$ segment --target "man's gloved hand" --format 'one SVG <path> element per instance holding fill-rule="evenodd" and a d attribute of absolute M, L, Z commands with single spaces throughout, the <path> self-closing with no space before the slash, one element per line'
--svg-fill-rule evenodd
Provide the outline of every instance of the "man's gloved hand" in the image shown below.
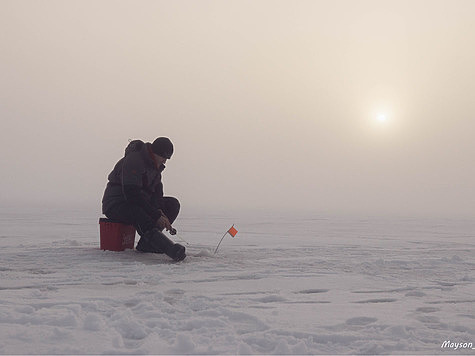
<path fill-rule="evenodd" d="M 165 230 L 170 231 L 173 229 L 166 215 L 161 211 L 160 211 L 162 215 L 159 217 L 156 223 L 156 226 L 160 229 L 167 229 Z"/>

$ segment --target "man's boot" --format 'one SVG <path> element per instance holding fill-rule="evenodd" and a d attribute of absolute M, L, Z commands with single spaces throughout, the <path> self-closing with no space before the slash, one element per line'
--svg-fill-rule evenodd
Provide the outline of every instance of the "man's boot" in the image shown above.
<path fill-rule="evenodd" d="M 145 233 L 141 238 L 155 251 L 163 251 L 167 256 L 171 257 L 174 261 L 179 261 L 183 260 L 186 256 L 185 251 L 185 247 L 179 244 L 176 244 L 165 236 L 159 229 L 153 228 Z"/>
<path fill-rule="evenodd" d="M 164 252 L 165 251 L 153 248 L 151 244 L 142 236 L 139 240 L 136 247 L 136 250 L 141 252 L 148 253 L 156 253 L 163 254 Z"/>

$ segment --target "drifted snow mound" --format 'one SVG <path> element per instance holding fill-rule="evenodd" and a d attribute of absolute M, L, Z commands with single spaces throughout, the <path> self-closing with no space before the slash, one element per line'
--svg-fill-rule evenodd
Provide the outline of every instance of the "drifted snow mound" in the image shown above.
<path fill-rule="evenodd" d="M 216 256 L 211 250 L 207 249 L 202 249 L 196 254 L 194 255 L 197 257 L 214 257 Z"/>
<path fill-rule="evenodd" d="M 223 221 L 208 219 L 183 220 L 180 229 L 193 244 L 187 248 L 188 257 L 177 264 L 164 255 L 138 253 L 132 250 L 116 252 L 98 250 L 97 221 L 77 223 L 73 214 L 68 221 L 63 217 L 61 225 L 54 225 L 55 217 L 49 218 L 32 216 L 32 223 L 1 219 L 0 282 L 0 354 L 360 354 L 417 353 L 430 354 L 448 352 L 467 353 L 467 350 L 447 350 L 440 348 L 444 341 L 474 342 L 473 307 L 475 291 L 474 242 L 468 238 L 475 230 L 475 222 L 439 222 L 409 221 L 298 220 L 293 224 L 280 225 L 280 219 L 240 223 L 241 231 L 251 231 L 225 240 L 215 256 L 213 247 L 219 238 L 200 231 L 209 231 L 209 225 L 219 225 Z"/>

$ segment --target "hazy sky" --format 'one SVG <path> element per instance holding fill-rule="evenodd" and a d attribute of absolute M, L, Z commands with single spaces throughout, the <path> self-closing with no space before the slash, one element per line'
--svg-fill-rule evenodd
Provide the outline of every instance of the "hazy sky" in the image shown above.
<path fill-rule="evenodd" d="M 411 214 L 473 215 L 475 208 L 475 142 L 475 0 L 385 1 L 381 0 L 315 1 L 290 0 L 182 1 L 74 1 L 0 0 L 0 70 L 1 164 L 0 193 L 3 202 L 53 202 L 100 204 L 107 177 L 130 139 L 152 140 L 159 136 L 169 136 L 175 144 L 175 153 L 164 174 L 165 194 L 178 196 L 184 208 L 203 207 L 214 209 L 269 209 L 293 212 L 304 210 L 318 213 L 328 211 Z"/>

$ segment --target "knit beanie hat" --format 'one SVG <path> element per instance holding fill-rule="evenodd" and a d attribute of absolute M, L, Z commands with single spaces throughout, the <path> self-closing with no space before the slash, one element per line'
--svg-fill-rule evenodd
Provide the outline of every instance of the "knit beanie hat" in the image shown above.
<path fill-rule="evenodd" d="M 152 152 L 156 154 L 165 158 L 170 159 L 173 153 L 173 145 L 171 141 L 168 138 L 164 137 L 158 137 L 152 144 Z"/>

